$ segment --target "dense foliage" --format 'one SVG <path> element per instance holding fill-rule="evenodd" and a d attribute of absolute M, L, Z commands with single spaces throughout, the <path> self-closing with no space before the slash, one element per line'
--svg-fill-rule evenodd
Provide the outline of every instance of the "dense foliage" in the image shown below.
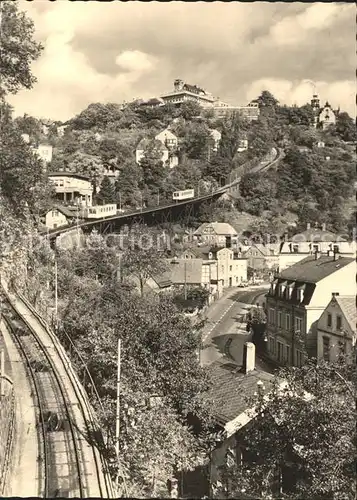
<path fill-rule="evenodd" d="M 246 427 L 239 440 L 246 462 L 228 467 L 223 471 L 225 495 L 231 498 L 275 498 L 298 499 L 302 498 L 351 499 L 355 498 L 356 492 L 356 408 L 355 404 L 357 375 L 354 359 L 350 360 L 342 359 L 338 362 L 333 363 L 309 361 L 303 368 L 291 368 L 282 370 L 277 377 L 272 391 L 265 399 L 263 394 L 257 395 L 251 403 L 259 414 L 253 424 Z M 220 489 L 218 497 L 224 493 Z"/>

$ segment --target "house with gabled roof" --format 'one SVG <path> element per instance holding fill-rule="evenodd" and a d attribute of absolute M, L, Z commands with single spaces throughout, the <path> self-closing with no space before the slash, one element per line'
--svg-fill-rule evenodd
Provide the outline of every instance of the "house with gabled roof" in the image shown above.
<path fill-rule="evenodd" d="M 238 234 L 236 230 L 229 224 L 224 222 L 216 222 L 206 222 L 200 225 L 199 227 L 193 234 L 194 237 L 199 243 L 207 245 L 228 246 L 232 246 L 236 243 L 238 238 Z"/>
<path fill-rule="evenodd" d="M 54 229 L 60 227 L 65 226 L 71 223 L 75 218 L 75 214 L 67 208 L 63 206 L 59 205 L 54 205 L 43 214 L 43 222 L 47 229 Z"/>
<path fill-rule="evenodd" d="M 156 138 L 152 139 L 144 138 L 140 141 L 136 148 L 136 163 L 140 163 L 144 156 L 146 151 L 150 147 L 154 147 L 157 151 L 161 153 L 161 158 L 160 158 L 164 165 L 170 168 L 174 168 L 178 163 L 178 158 L 176 154 L 171 151 L 174 147 L 171 143 L 166 145 L 165 141 L 164 136 L 160 136 L 162 138 L 158 138 L 160 133 Z M 167 139 L 168 142 L 174 139 Z"/>
<path fill-rule="evenodd" d="M 279 264 L 279 254 L 280 244 L 266 244 L 254 243 L 246 249 L 242 251 L 242 256 L 248 260 L 248 266 L 255 270 L 272 269 L 276 269 Z M 240 250 L 238 247 L 238 251 Z"/>
<path fill-rule="evenodd" d="M 320 317 L 317 324 L 317 357 L 326 361 L 337 361 L 341 355 L 346 355 L 348 359 L 352 354 L 352 349 L 356 342 L 356 324 L 357 320 L 356 303 L 356 295 L 340 295 L 333 293 L 330 301 Z M 351 362 L 356 362 L 352 358 Z"/>
<path fill-rule="evenodd" d="M 332 292 L 342 295 L 351 295 L 355 294 L 356 263 L 354 257 L 342 257 L 337 253 L 330 255 L 315 253 L 277 274 L 271 284 L 270 290 L 266 296 L 268 351 L 270 359 L 281 365 L 301 366 L 307 356 L 317 357 L 317 323 L 322 313 L 330 301 Z"/>

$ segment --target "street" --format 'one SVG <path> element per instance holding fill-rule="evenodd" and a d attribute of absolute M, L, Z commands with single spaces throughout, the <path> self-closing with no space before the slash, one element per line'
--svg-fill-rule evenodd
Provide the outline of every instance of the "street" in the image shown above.
<path fill-rule="evenodd" d="M 203 366 L 210 364 L 224 355 L 228 355 L 238 364 L 242 363 L 243 346 L 246 341 L 250 340 L 250 336 L 246 331 L 246 326 L 243 321 L 243 317 L 248 311 L 251 304 L 255 304 L 258 298 L 263 297 L 267 292 L 267 287 L 261 287 L 246 289 L 234 289 L 215 303 L 211 305 L 207 313 L 207 322 L 202 332 L 203 347 L 200 354 L 200 361 Z"/>

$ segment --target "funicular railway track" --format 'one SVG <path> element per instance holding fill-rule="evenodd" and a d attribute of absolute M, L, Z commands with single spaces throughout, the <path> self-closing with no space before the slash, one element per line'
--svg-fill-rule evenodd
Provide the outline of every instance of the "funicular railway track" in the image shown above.
<path fill-rule="evenodd" d="M 70 402 L 63 376 L 56 365 L 53 354 L 58 354 L 58 348 L 49 336 L 45 341 L 36 331 L 33 327 L 33 321 L 38 319 L 27 305 L 25 301 L 16 295 L 16 300 L 21 302 L 22 309 L 26 309 L 26 314 L 20 314 L 18 308 L 14 306 L 9 294 L 2 287 L 2 310 L 4 323 L 14 338 L 26 366 L 29 379 L 31 383 L 36 413 L 36 420 L 38 439 L 38 478 L 39 491 L 38 496 L 47 498 L 66 497 L 86 498 L 91 496 L 107 498 L 112 496 L 107 479 L 103 481 L 102 470 L 103 465 L 93 444 L 88 446 L 88 441 L 77 426 L 74 410 L 82 409 L 80 400 L 76 403 Z M 88 461 L 88 448 L 91 448 L 90 458 L 95 464 L 95 470 L 96 478 L 85 469 Z M 83 453 L 87 446 L 87 454 Z M 95 483 L 94 489 L 89 488 Z"/>
<path fill-rule="evenodd" d="M 15 311 L 10 306 L 4 314 L 5 323 L 15 339 L 25 362 L 33 390 L 37 412 L 37 427 L 40 447 L 38 457 L 39 482 L 40 488 L 39 495 L 47 498 L 75 496 L 82 498 L 85 494 L 85 485 L 82 475 L 82 459 L 76 435 L 76 430 L 72 421 L 71 409 L 67 401 L 60 378 L 45 347 L 39 339 L 26 324 L 20 322 Z"/>

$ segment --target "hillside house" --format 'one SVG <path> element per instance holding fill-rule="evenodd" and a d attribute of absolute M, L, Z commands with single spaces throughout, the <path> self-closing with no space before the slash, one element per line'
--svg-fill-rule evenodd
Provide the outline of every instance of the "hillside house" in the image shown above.
<path fill-rule="evenodd" d="M 350 295 L 355 294 L 355 285 L 356 263 L 353 257 L 342 257 L 336 253 L 331 256 L 323 255 L 316 253 L 285 269 L 272 280 L 270 289 L 266 296 L 268 350 L 269 358 L 281 365 L 302 366 L 306 355 L 316 356 L 317 328 L 317 322 L 330 300 L 332 293 L 339 293 L 343 295 Z"/>
<path fill-rule="evenodd" d="M 214 129 L 210 130 L 210 135 L 213 140 L 213 145 L 212 149 L 214 152 L 218 151 L 218 150 L 222 135 L 218 130 Z"/>
<path fill-rule="evenodd" d="M 64 203 L 75 205 L 80 204 L 78 205 L 92 206 L 93 187 L 91 182 L 88 177 L 78 174 L 70 172 L 51 172 L 47 175 L 49 179 L 54 185 L 56 193 L 56 197 Z"/>
<path fill-rule="evenodd" d="M 178 158 L 175 154 L 171 154 L 169 149 L 160 140 L 156 139 L 152 140 L 144 138 L 139 143 L 136 149 L 136 162 L 139 164 L 144 157 L 147 150 L 151 147 L 155 148 L 161 156 L 160 160 L 161 160 L 164 166 L 168 166 L 170 168 L 174 168 L 178 163 Z"/>
<path fill-rule="evenodd" d="M 51 209 L 46 212 L 43 217 L 43 222 L 47 229 L 53 229 L 65 226 L 71 223 L 74 219 L 74 214 L 69 210 L 65 207 L 58 205 L 54 205 Z"/>
<path fill-rule="evenodd" d="M 238 238 L 238 234 L 236 230 L 228 223 L 216 222 L 202 223 L 197 230 L 193 232 L 193 237 L 201 244 L 210 245 L 225 246 L 230 247 L 236 244 Z"/>
<path fill-rule="evenodd" d="M 238 248 L 241 252 L 243 257 L 247 259 L 249 267 L 255 270 L 273 269 L 277 270 L 279 263 L 279 254 L 280 244 L 266 244 L 254 243 L 244 250 L 243 248 L 238 245 Z"/>
<path fill-rule="evenodd" d="M 333 362 L 337 361 L 341 355 L 351 356 L 352 349 L 356 342 L 356 324 L 357 320 L 356 305 L 356 295 L 338 295 L 334 292 L 329 303 L 317 322 L 317 355 L 318 359 L 322 359 Z M 352 358 L 351 362 L 356 362 Z"/>

